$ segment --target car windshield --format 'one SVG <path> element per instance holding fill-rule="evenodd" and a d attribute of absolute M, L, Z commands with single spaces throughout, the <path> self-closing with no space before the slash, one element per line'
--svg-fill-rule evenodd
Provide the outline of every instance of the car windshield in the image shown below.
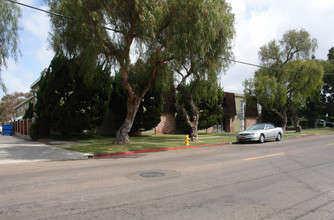
<path fill-rule="evenodd" d="M 256 124 L 252 126 L 245 130 L 263 130 L 265 126 L 265 124 Z"/>

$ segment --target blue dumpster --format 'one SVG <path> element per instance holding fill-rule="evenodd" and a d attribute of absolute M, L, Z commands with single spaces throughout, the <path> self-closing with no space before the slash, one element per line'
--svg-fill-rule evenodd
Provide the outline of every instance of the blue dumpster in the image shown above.
<path fill-rule="evenodd" d="M 13 125 L 11 124 L 7 124 L 9 125 L 3 125 L 2 128 L 2 135 L 13 135 Z"/>

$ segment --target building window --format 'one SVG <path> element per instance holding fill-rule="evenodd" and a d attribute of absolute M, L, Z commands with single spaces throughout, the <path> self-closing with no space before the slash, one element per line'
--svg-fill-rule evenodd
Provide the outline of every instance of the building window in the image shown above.
<path fill-rule="evenodd" d="M 244 100 L 240 100 L 240 107 L 239 111 L 240 117 L 239 116 L 240 124 L 240 130 L 244 130 L 245 128 L 245 116 L 244 118 L 245 114 L 245 102 Z"/>

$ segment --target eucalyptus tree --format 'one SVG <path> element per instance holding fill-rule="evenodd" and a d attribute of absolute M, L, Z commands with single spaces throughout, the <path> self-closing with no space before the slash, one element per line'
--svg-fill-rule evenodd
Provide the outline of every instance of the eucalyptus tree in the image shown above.
<path fill-rule="evenodd" d="M 164 75 L 159 75 L 156 81 L 145 95 L 141 102 L 131 129 L 130 133 L 134 133 L 138 131 L 143 131 L 150 130 L 156 127 L 160 122 L 163 109 L 165 103 L 164 96 L 168 91 L 169 87 L 165 80 L 169 80 L 170 84 L 172 80 L 160 77 Z M 127 97 L 127 93 L 125 89 L 122 84 L 122 77 L 120 73 L 116 73 L 114 77 L 112 77 L 112 88 L 113 88 L 110 101 L 110 108 L 116 117 L 114 119 L 116 127 L 121 126 L 123 122 L 126 115 L 127 109 L 127 105 L 126 101 Z M 138 84 L 142 81 L 140 79 L 145 72 L 140 72 L 136 74 L 138 78 L 137 80 Z"/>
<path fill-rule="evenodd" d="M 224 0 L 191 0 L 187 1 L 171 0 L 155 0 L 151 1 L 145 0 L 102 0 L 98 1 L 82 0 L 75 1 L 59 0 L 52 0 L 50 4 L 51 11 L 67 16 L 66 18 L 57 16 L 51 16 L 53 32 L 51 39 L 53 47 L 57 50 L 61 50 L 69 56 L 75 56 L 80 54 L 82 60 L 81 65 L 87 65 L 87 74 L 94 62 L 100 59 L 106 60 L 114 64 L 116 71 L 120 71 L 122 75 L 122 83 L 127 92 L 127 113 L 124 121 L 116 133 L 115 143 L 125 143 L 129 142 L 128 136 L 141 101 L 159 74 L 170 74 L 163 67 L 172 60 L 179 61 L 184 59 L 184 52 L 203 43 L 198 36 L 205 34 L 212 37 L 216 35 L 217 31 L 211 23 L 217 20 L 216 6 L 227 5 Z M 146 83 L 142 86 L 137 86 L 130 73 L 134 73 L 138 70 L 131 68 L 131 64 L 137 63 L 140 59 L 140 69 L 146 73 L 142 78 Z M 225 28 L 228 34 L 230 22 L 222 23 L 223 27 L 218 29 Z M 213 27 L 209 33 L 205 33 L 205 26 Z M 225 51 L 230 48 L 221 48 Z M 229 39 L 227 34 L 225 39 Z"/>
<path fill-rule="evenodd" d="M 198 128 L 207 128 L 215 124 L 220 119 L 219 115 L 219 111 L 221 111 L 219 107 L 219 99 L 220 93 L 217 81 L 209 80 L 201 79 L 203 80 L 195 80 L 191 81 L 187 84 L 181 81 L 175 88 L 174 91 L 175 106 L 182 115 L 189 129 L 189 136 L 192 141 L 198 141 Z M 184 74 L 182 79 L 185 79 Z M 201 115 L 204 118 L 200 118 Z"/>
<path fill-rule="evenodd" d="M 217 83 L 210 82 L 206 80 L 200 80 L 198 84 L 192 95 L 192 102 L 189 102 L 189 96 L 190 92 L 193 87 L 192 82 L 187 85 L 183 85 L 177 94 L 177 103 L 179 107 L 178 116 L 177 114 L 179 129 L 189 133 L 191 137 L 194 141 L 197 136 L 194 129 L 197 133 L 197 129 L 206 129 L 215 125 L 222 120 L 223 114 L 221 106 L 222 106 L 224 97 L 224 93 Z M 193 102 L 197 110 L 195 118 L 198 119 L 198 125 L 193 129 L 191 126 L 194 121 L 190 122 L 190 120 L 194 118 L 193 114 L 194 114 L 193 107 L 190 106 Z"/>
<path fill-rule="evenodd" d="M 317 46 L 317 40 L 310 37 L 310 33 L 302 29 L 300 30 L 291 30 L 285 33 L 279 43 L 274 40 L 265 45 L 260 48 L 259 55 L 261 62 L 264 67 L 260 68 L 255 74 L 253 80 L 246 80 L 244 84 L 245 86 L 245 94 L 249 96 L 255 96 L 259 102 L 263 107 L 276 113 L 282 119 L 282 127 L 285 128 L 287 124 L 287 112 L 290 111 L 294 119 L 296 131 L 300 131 L 298 116 L 297 112 L 299 108 L 305 105 L 306 99 L 312 97 L 315 91 L 319 90 L 322 85 L 322 79 L 324 72 L 322 66 L 314 60 L 310 59 L 311 55 L 315 50 Z"/>
<path fill-rule="evenodd" d="M 234 26 L 234 17 L 230 5 L 223 1 L 206 1 L 204 5 L 206 6 L 204 11 L 200 7 L 196 10 L 187 11 L 187 16 L 186 23 L 191 26 L 195 26 L 194 30 L 196 34 L 189 33 L 184 36 L 190 44 L 189 47 L 184 48 L 181 58 L 172 62 L 176 85 L 175 88 L 175 105 L 178 110 L 182 112 L 185 119 L 190 129 L 190 139 L 197 142 L 198 136 L 199 113 L 198 104 L 194 101 L 194 96 L 198 89 L 205 93 L 210 90 L 202 91 L 209 88 L 204 86 L 203 81 L 208 81 L 213 89 L 217 89 L 217 82 L 218 76 L 223 68 L 227 68 L 229 63 L 227 61 L 232 55 L 232 42 L 235 33 Z M 177 98 L 177 94 L 183 96 L 182 100 Z M 199 16 L 202 19 L 195 19 Z M 187 111 L 186 104 L 190 111 Z"/>
<path fill-rule="evenodd" d="M 1 0 L 0 3 L 0 61 L 0 75 L 3 69 L 1 68 L 3 67 L 7 68 L 7 62 L 10 57 L 14 58 L 15 61 L 17 61 L 17 56 L 20 52 L 18 48 L 19 40 L 19 31 L 20 29 L 18 20 L 21 16 L 21 12 L 20 8 L 16 5 L 7 1 Z M 0 80 L 1 86 L 3 91 L 6 91 L 6 87 L 2 80 L 1 75 L 0 76 Z"/>
<path fill-rule="evenodd" d="M 31 92 L 25 93 L 19 92 L 15 92 L 11 94 L 7 94 L 2 97 L 0 101 L 0 121 L 2 122 L 10 120 L 13 118 L 17 117 L 15 110 L 15 107 L 25 101 L 26 99 L 31 97 L 32 95 L 32 93 Z"/>
<path fill-rule="evenodd" d="M 323 80 L 324 85 L 323 86 L 320 92 L 321 102 L 321 104 L 325 110 L 323 113 L 322 111 L 323 117 L 327 114 L 330 116 L 334 116 L 334 59 L 330 59 L 331 54 L 334 50 L 333 46 L 329 51 L 328 56 L 329 59 L 325 61 L 320 61 L 323 67 L 325 72 Z"/>

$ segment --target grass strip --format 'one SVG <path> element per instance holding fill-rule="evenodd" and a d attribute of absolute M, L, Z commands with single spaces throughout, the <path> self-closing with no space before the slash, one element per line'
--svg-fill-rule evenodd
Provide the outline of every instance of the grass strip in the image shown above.
<path fill-rule="evenodd" d="M 132 151 L 136 151 L 156 149 L 174 148 L 179 147 L 185 146 L 184 142 L 183 140 L 175 141 L 163 141 L 144 141 L 136 142 L 134 141 L 129 144 L 120 144 L 104 143 L 92 144 L 78 145 L 64 146 L 60 148 L 75 151 L 92 154 L 97 155 L 97 154 L 118 153 Z M 237 138 L 229 136 L 231 137 L 226 137 L 212 138 L 202 139 L 197 142 L 191 142 L 190 145 L 194 146 L 212 144 L 234 142 Z"/>
<path fill-rule="evenodd" d="M 83 143 L 82 145 L 62 146 L 61 148 L 69 150 L 92 154 L 96 155 L 98 154 L 119 153 L 131 151 L 140 151 L 145 150 L 158 149 L 175 148 L 185 146 L 184 142 L 185 134 L 171 135 L 155 135 L 152 134 L 139 137 L 130 137 L 131 144 L 112 144 L 114 137 L 108 137 L 97 135 L 81 135 L 62 138 L 62 140 L 74 141 L 76 142 Z M 190 146 L 235 142 L 237 133 L 214 133 L 212 134 L 199 134 L 199 142 L 190 142 Z M 319 128 L 317 129 L 305 129 L 298 133 L 294 131 L 286 131 L 283 137 L 299 137 L 304 135 L 329 133 L 334 132 L 334 128 Z"/>

